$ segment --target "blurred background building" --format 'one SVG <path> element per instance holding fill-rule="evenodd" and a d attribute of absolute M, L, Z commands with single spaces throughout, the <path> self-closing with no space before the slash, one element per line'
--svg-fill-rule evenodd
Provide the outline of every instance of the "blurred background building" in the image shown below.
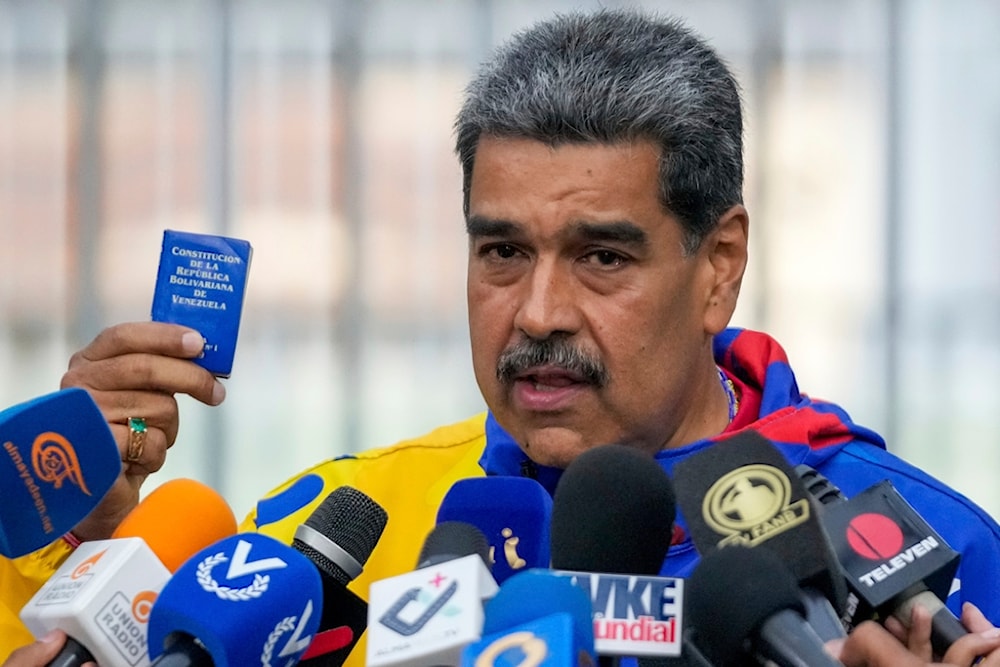
<path fill-rule="evenodd" d="M 609 0 L 0 0 L 0 406 L 56 390 L 71 353 L 113 322 L 148 319 L 163 229 L 167 228 L 244 237 L 255 247 L 237 356 L 225 404 L 215 409 L 181 398 L 182 433 L 154 484 L 177 475 L 197 478 L 221 490 L 241 517 L 256 497 L 297 471 L 328 457 L 394 442 L 483 409 L 469 361 L 464 290 L 466 244 L 451 124 L 472 68 L 506 35 L 556 11 L 623 4 Z M 735 70 L 744 88 L 747 117 L 747 201 L 751 214 L 751 263 L 735 325 L 768 330 L 785 345 L 804 392 L 842 403 L 856 420 L 885 434 L 891 450 L 927 469 L 1000 516 L 1000 226 L 1000 2 L 985 0 L 649 0 L 641 6 L 683 17 L 714 44 Z"/>

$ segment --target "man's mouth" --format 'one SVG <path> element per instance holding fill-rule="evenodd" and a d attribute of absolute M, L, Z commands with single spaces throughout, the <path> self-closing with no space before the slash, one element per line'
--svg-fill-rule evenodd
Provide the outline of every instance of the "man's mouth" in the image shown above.
<path fill-rule="evenodd" d="M 537 412 L 560 411 L 569 407 L 581 390 L 591 385 L 584 376 L 562 368 L 547 367 L 527 369 L 514 377 L 513 394 L 516 404 L 525 409 Z"/>
<path fill-rule="evenodd" d="M 574 385 L 583 383 L 583 379 L 565 374 L 530 374 L 517 377 L 516 381 L 530 383 L 533 389 L 537 391 L 552 391 Z"/>

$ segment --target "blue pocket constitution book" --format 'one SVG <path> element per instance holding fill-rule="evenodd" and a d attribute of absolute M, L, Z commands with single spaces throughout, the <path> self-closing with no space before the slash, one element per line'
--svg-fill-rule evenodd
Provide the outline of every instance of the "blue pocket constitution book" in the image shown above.
<path fill-rule="evenodd" d="M 202 356 L 194 361 L 219 377 L 229 377 L 232 368 L 252 252 L 251 243 L 239 239 L 165 229 L 151 313 L 153 321 L 182 324 L 196 329 L 206 340 Z"/>

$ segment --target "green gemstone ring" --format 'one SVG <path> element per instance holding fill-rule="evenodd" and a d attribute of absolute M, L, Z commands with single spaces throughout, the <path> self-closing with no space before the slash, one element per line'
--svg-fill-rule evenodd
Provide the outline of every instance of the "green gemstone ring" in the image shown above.
<path fill-rule="evenodd" d="M 142 456 L 147 429 L 145 418 L 131 417 L 127 420 L 129 431 L 129 437 L 128 446 L 125 459 L 126 462 L 138 462 Z"/>

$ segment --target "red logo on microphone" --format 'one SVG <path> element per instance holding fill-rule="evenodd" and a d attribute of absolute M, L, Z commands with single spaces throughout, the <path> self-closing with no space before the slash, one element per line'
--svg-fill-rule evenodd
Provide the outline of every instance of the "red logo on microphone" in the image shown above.
<path fill-rule="evenodd" d="M 848 525 L 846 531 L 847 540 L 852 549 L 862 557 L 872 560 L 886 560 L 898 554 L 902 551 L 904 543 L 904 536 L 902 531 L 895 521 L 884 515 L 875 513 L 865 513 L 853 518 Z"/>

